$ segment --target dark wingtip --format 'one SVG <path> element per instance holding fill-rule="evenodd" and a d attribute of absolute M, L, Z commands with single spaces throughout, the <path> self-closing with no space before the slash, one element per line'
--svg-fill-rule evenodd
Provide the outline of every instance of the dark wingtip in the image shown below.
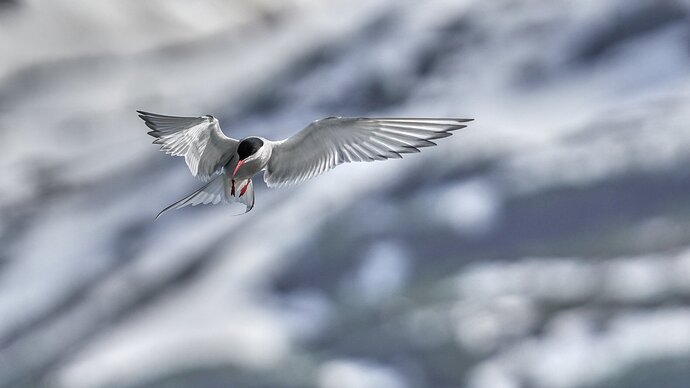
<path fill-rule="evenodd" d="M 392 150 L 388 150 L 386 155 L 380 154 L 377 155 L 386 159 L 390 159 L 393 158 L 398 159 L 402 159 L 402 155 L 398 152 Z"/>
<path fill-rule="evenodd" d="M 439 132 L 434 135 L 431 139 L 438 139 L 445 138 L 453 135 L 452 134 L 452 133 L 445 131 L 441 132 Z M 449 129 L 448 131 L 450 131 Z"/>
<path fill-rule="evenodd" d="M 152 116 L 152 113 L 144 111 L 138 110 L 136 111 L 139 117 L 144 120 L 145 120 Z"/>
<path fill-rule="evenodd" d="M 139 115 L 150 116 L 161 116 L 155 113 L 149 112 L 148 111 L 136 110 L 136 111 Z"/>
<path fill-rule="evenodd" d="M 145 122 L 146 125 L 150 127 L 151 121 L 151 116 L 150 116 L 144 112 L 144 113 L 139 114 L 138 117 Z"/>
<path fill-rule="evenodd" d="M 407 151 L 407 153 L 417 153 L 421 152 L 418 147 L 407 145 L 401 147 Z"/>

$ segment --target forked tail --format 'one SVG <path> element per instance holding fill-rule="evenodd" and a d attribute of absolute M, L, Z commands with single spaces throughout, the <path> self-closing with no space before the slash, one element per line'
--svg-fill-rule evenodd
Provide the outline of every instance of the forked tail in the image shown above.
<path fill-rule="evenodd" d="M 252 180 L 250 179 L 239 181 L 234 181 L 225 174 L 220 174 L 214 178 L 199 189 L 187 196 L 163 209 L 156 217 L 157 219 L 164 213 L 170 210 L 179 209 L 190 205 L 195 206 L 201 204 L 217 204 L 222 203 L 226 204 L 235 203 L 243 203 L 246 207 L 244 215 L 253 208 L 255 199 Z"/>

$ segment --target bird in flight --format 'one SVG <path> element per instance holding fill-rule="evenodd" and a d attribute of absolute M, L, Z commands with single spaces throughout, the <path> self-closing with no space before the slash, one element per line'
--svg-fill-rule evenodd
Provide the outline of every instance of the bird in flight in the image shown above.
<path fill-rule="evenodd" d="M 466 127 L 465 123 L 473 119 L 449 118 L 358 118 L 330 117 L 315 121 L 291 137 L 277 142 L 253 135 L 240 140 L 228 137 L 222 131 L 216 118 L 209 115 L 198 117 L 177 117 L 137 111 L 140 117 L 151 130 L 147 133 L 156 139 L 152 143 L 161 145 L 161 150 L 171 155 L 184 157 L 192 175 L 206 182 L 201 188 L 162 210 L 156 218 L 168 210 L 177 209 L 190 205 L 228 203 L 240 203 L 246 205 L 245 214 L 252 209 L 255 202 L 252 177 L 260 171 L 265 171 L 264 180 L 268 187 L 281 187 L 300 183 L 344 163 L 402 158 L 402 154 L 421 152 L 420 148 L 437 145 L 432 140 L 450 136 L 452 131 Z"/>

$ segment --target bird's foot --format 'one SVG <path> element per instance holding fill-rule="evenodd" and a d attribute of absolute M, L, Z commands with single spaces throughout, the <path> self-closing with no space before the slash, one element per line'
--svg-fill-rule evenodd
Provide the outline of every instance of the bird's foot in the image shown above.
<path fill-rule="evenodd" d="M 251 181 L 247 181 L 247 183 L 241 188 L 240 192 L 239 197 L 242 197 L 246 192 L 249 186 L 249 182 Z"/>

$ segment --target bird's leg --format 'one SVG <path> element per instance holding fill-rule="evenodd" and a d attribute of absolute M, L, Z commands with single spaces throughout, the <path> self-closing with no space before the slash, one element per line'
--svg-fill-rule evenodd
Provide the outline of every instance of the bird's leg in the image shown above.
<path fill-rule="evenodd" d="M 246 184 L 241 188 L 240 192 L 239 197 L 242 197 L 246 192 L 248 188 L 249 184 L 250 181 L 248 180 Z"/>
<path fill-rule="evenodd" d="M 234 196 L 235 196 L 236 191 L 235 186 L 235 181 L 233 178 L 231 181 L 231 195 Z"/>

